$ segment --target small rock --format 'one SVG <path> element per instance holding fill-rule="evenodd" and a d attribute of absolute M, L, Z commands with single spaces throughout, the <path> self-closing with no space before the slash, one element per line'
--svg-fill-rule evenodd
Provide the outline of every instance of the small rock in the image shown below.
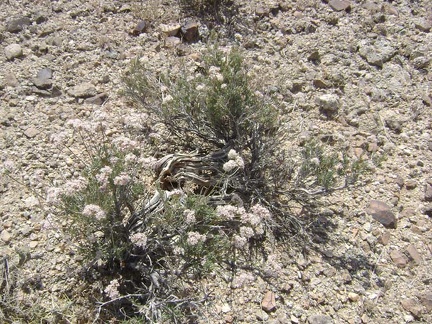
<path fill-rule="evenodd" d="M 418 295 L 418 297 L 420 300 L 420 301 L 425 308 L 427 312 L 431 312 L 432 310 L 432 292 L 428 292 L 423 294 Z"/>
<path fill-rule="evenodd" d="M 390 232 L 388 231 L 384 231 L 386 232 L 382 233 L 378 239 L 379 242 L 383 245 L 387 245 L 389 243 L 390 239 Z"/>
<path fill-rule="evenodd" d="M 195 21 L 190 21 L 185 24 L 185 25 L 181 27 L 181 33 L 183 37 L 183 39 L 187 41 L 188 42 L 194 42 L 198 41 L 199 37 L 199 23 Z"/>
<path fill-rule="evenodd" d="M 160 27 L 161 30 L 163 34 L 167 37 L 171 37 L 176 36 L 179 34 L 181 27 L 181 25 L 179 24 L 162 24 Z"/>
<path fill-rule="evenodd" d="M 229 304 L 226 303 L 222 306 L 221 310 L 223 313 L 227 313 L 231 311 L 231 308 Z"/>
<path fill-rule="evenodd" d="M 267 8 L 261 7 L 257 7 L 255 10 L 255 12 L 256 16 L 260 17 L 260 18 L 269 16 L 270 12 L 271 11 Z"/>
<path fill-rule="evenodd" d="M 333 324 L 333 320 L 330 316 L 326 315 L 322 315 L 316 314 L 318 315 L 313 315 L 309 316 L 308 321 L 309 324 Z"/>
<path fill-rule="evenodd" d="M 40 89 L 45 90 L 51 88 L 53 83 L 51 77 L 52 79 L 52 70 L 48 68 L 45 68 L 40 70 L 37 74 L 36 78 L 33 79 L 33 82 L 36 87 Z"/>
<path fill-rule="evenodd" d="M 267 291 L 262 301 L 261 305 L 263 310 L 267 312 L 270 312 L 276 309 L 275 295 L 274 292 L 271 291 Z"/>
<path fill-rule="evenodd" d="M 29 248 L 33 249 L 37 247 L 39 242 L 37 241 L 31 241 L 29 244 Z"/>
<path fill-rule="evenodd" d="M 95 96 L 97 93 L 97 91 L 94 85 L 90 83 L 83 83 L 73 87 L 67 91 L 70 96 L 77 98 L 87 98 Z"/>
<path fill-rule="evenodd" d="M 395 182 L 401 189 L 404 186 L 405 182 L 403 178 L 400 175 L 396 175 Z"/>
<path fill-rule="evenodd" d="M 395 48 L 391 46 L 389 41 L 380 39 L 371 45 L 368 40 L 364 40 L 359 43 L 359 52 L 360 56 L 364 58 L 370 64 L 375 66 L 382 67 L 384 63 L 388 62 L 397 52 Z"/>
<path fill-rule="evenodd" d="M 422 262 L 422 258 L 418 251 L 413 244 L 409 244 L 406 250 L 409 254 L 412 259 L 418 264 L 420 264 Z"/>
<path fill-rule="evenodd" d="M 329 3 L 330 7 L 334 10 L 337 11 L 341 11 L 345 10 L 349 11 L 350 9 L 350 2 L 345 0 L 331 0 Z"/>
<path fill-rule="evenodd" d="M 141 34 L 142 33 L 146 32 L 146 31 L 148 27 L 148 23 L 146 21 L 142 20 L 140 20 L 135 27 L 132 32 L 132 35 L 137 36 Z"/>
<path fill-rule="evenodd" d="M 408 190 L 412 190 L 416 188 L 417 187 L 417 183 L 414 179 L 410 179 L 405 182 L 405 186 Z"/>
<path fill-rule="evenodd" d="M 408 261 L 404 254 L 402 253 L 398 250 L 394 250 L 390 252 L 390 256 L 395 265 L 401 268 L 406 266 Z"/>
<path fill-rule="evenodd" d="M 402 307 L 407 311 L 408 311 L 417 318 L 419 318 L 423 312 L 423 310 L 422 305 L 419 304 L 415 298 L 409 298 L 407 299 L 403 299 L 401 302 Z"/>
<path fill-rule="evenodd" d="M 23 55 L 23 51 L 21 46 L 18 44 L 13 44 L 6 46 L 4 50 L 6 58 L 9 60 L 13 60 L 14 59 L 22 56 Z"/>
<path fill-rule="evenodd" d="M 40 24 L 44 22 L 48 21 L 48 17 L 47 13 L 43 12 L 37 12 L 36 14 L 35 12 L 34 18 L 34 22 L 35 20 L 36 24 Z"/>
<path fill-rule="evenodd" d="M 169 48 L 174 48 L 178 45 L 181 44 L 181 40 L 177 37 L 166 37 L 164 41 L 164 47 Z"/>
<path fill-rule="evenodd" d="M 367 208 L 365 209 L 366 213 L 370 214 L 375 220 L 379 222 L 387 228 L 396 228 L 397 226 L 397 220 L 396 218 L 390 209 L 388 205 L 381 201 L 376 200 L 372 200 L 369 204 Z"/>
<path fill-rule="evenodd" d="M 3 230 L 0 234 L 0 238 L 3 242 L 8 243 L 12 239 L 12 235 L 6 230 Z"/>
<path fill-rule="evenodd" d="M 31 24 L 31 20 L 27 17 L 19 17 L 21 18 L 16 18 L 10 21 L 6 24 L 6 29 L 8 32 L 15 33 L 22 31 L 23 29 Z"/>
<path fill-rule="evenodd" d="M 432 186 L 428 184 L 427 184 L 425 188 L 424 199 L 425 201 L 430 202 L 432 201 Z"/>
<path fill-rule="evenodd" d="M 317 98 L 317 102 L 320 107 L 321 110 L 325 112 L 334 113 L 338 111 L 340 105 L 338 96 L 333 94 L 326 94 L 322 95 Z"/>
<path fill-rule="evenodd" d="M 85 104 L 89 104 L 102 105 L 108 97 L 108 94 L 106 93 L 101 93 L 97 95 L 96 96 L 85 99 L 84 102 Z"/>
<path fill-rule="evenodd" d="M 348 295 L 348 299 L 353 302 L 357 302 L 360 298 L 360 297 L 357 293 L 351 292 L 349 292 Z"/>
<path fill-rule="evenodd" d="M 321 79 L 314 79 L 313 82 L 314 87 L 322 89 L 325 89 L 329 87 L 330 86 L 325 80 Z"/>
<path fill-rule="evenodd" d="M 24 135 L 28 138 L 32 138 L 36 137 L 39 133 L 39 132 L 36 128 L 32 127 L 30 127 L 25 130 Z"/>
<path fill-rule="evenodd" d="M 426 32 L 426 33 L 430 31 L 432 27 L 432 23 L 431 22 L 424 19 L 419 19 L 414 22 L 416 28 L 421 31 Z"/>

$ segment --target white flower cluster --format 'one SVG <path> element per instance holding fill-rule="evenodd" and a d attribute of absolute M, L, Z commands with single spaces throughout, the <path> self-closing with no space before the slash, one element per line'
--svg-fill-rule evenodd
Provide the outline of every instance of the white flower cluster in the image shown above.
<path fill-rule="evenodd" d="M 190 225 L 196 222 L 195 212 L 194 210 L 186 209 L 185 211 L 184 209 L 183 216 L 184 214 L 186 224 Z"/>
<path fill-rule="evenodd" d="M 194 246 L 201 242 L 205 242 L 206 238 L 206 235 L 203 235 L 197 232 L 189 232 L 188 235 L 187 241 L 188 245 Z"/>
<path fill-rule="evenodd" d="M 89 217 L 94 217 L 98 220 L 101 220 L 105 218 L 106 216 L 105 212 L 104 211 L 100 206 L 92 204 L 90 204 L 85 206 L 82 212 L 83 215 Z"/>
<path fill-rule="evenodd" d="M 249 239 L 257 235 L 262 235 L 264 232 L 264 227 L 263 220 L 268 220 L 271 218 L 271 214 L 268 209 L 261 205 L 257 204 L 251 207 L 249 213 L 242 207 L 236 207 L 231 205 L 217 206 L 216 209 L 216 214 L 223 220 L 231 221 L 236 220 L 240 221 L 244 226 L 240 226 L 238 234 L 234 234 L 232 243 L 235 247 L 240 249 L 245 247 Z"/>
<path fill-rule="evenodd" d="M 121 296 L 118 289 L 120 285 L 118 279 L 113 279 L 105 289 L 104 291 L 111 299 L 115 299 Z"/>
<path fill-rule="evenodd" d="M 148 238 L 147 237 L 144 233 L 134 233 L 136 234 L 132 234 L 130 237 L 131 242 L 138 246 L 142 248 L 144 248 L 146 247 Z"/>
<path fill-rule="evenodd" d="M 232 170 L 243 169 L 244 169 L 244 161 L 241 157 L 235 150 L 231 149 L 228 154 L 228 159 L 229 159 L 223 166 L 223 170 L 226 172 L 231 172 Z"/>
<path fill-rule="evenodd" d="M 62 193 L 66 194 L 67 195 L 72 195 L 86 188 L 88 184 L 88 180 L 82 177 L 79 177 L 79 178 L 71 180 L 65 183 L 62 187 Z"/>
<path fill-rule="evenodd" d="M 104 191 L 107 189 L 109 178 L 112 173 L 112 168 L 108 166 L 104 166 L 106 167 L 101 168 L 99 172 L 96 176 L 96 179 L 100 185 L 99 189 L 102 191 Z"/>
<path fill-rule="evenodd" d="M 119 174 L 119 175 L 114 178 L 114 185 L 120 186 L 124 186 L 128 184 L 131 180 L 131 177 L 127 174 L 123 172 Z"/>
<path fill-rule="evenodd" d="M 220 82 L 223 82 L 224 78 L 222 74 L 220 72 L 220 68 L 215 66 L 211 66 L 208 72 L 211 79 L 214 79 Z"/>
<path fill-rule="evenodd" d="M 243 286 L 253 282 L 255 279 L 255 278 L 252 273 L 246 272 L 241 272 L 240 274 L 235 276 L 232 282 L 232 288 L 240 288 Z"/>
<path fill-rule="evenodd" d="M 122 152 L 128 152 L 138 148 L 138 142 L 131 139 L 127 137 L 122 135 L 113 139 L 112 143 Z"/>

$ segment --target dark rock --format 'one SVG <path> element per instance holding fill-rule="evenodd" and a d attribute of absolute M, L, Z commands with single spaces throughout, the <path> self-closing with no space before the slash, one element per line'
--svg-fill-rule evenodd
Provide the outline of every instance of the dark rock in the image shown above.
<path fill-rule="evenodd" d="M 84 102 L 85 104 L 89 104 L 102 105 L 108 97 L 109 96 L 105 93 L 101 93 L 97 95 L 96 96 L 85 99 Z"/>
<path fill-rule="evenodd" d="M 349 11 L 351 7 L 351 5 L 349 1 L 343 0 L 331 0 L 329 3 L 330 6 L 333 10 L 338 11 L 342 11 L 344 10 Z"/>
<path fill-rule="evenodd" d="M 330 316 L 326 315 L 322 315 L 316 314 L 318 315 L 312 315 L 308 317 L 308 323 L 311 324 L 330 324 L 334 323 L 333 319 Z"/>
<path fill-rule="evenodd" d="M 396 175 L 395 182 L 401 189 L 404 186 L 405 182 L 403 178 L 400 175 Z"/>
<path fill-rule="evenodd" d="M 199 23 L 195 21 L 190 21 L 185 24 L 185 25 L 181 27 L 181 33 L 183 37 L 183 39 L 187 41 L 188 42 L 195 42 L 199 40 Z"/>
<path fill-rule="evenodd" d="M 27 17 L 19 17 L 21 18 L 17 18 L 13 19 L 6 24 L 6 29 L 8 32 L 15 33 L 22 31 L 24 28 L 30 25 L 31 25 L 31 20 Z"/>
<path fill-rule="evenodd" d="M 406 181 L 405 186 L 408 190 L 412 190 L 416 188 L 417 187 L 417 183 L 414 179 L 410 179 Z"/>
<path fill-rule="evenodd" d="M 425 188 L 424 200 L 428 202 L 431 202 L 432 200 L 432 186 L 428 184 L 427 184 Z"/>
<path fill-rule="evenodd" d="M 45 22 L 48 21 L 48 18 L 46 13 L 44 12 L 37 12 L 34 16 L 34 22 L 35 20 L 36 24 L 40 24 Z"/>
<path fill-rule="evenodd" d="M 408 262 L 408 261 L 405 255 L 398 250 L 393 250 L 390 252 L 390 256 L 392 260 L 395 264 L 396 266 L 401 268 L 406 266 Z"/>
<path fill-rule="evenodd" d="M 132 32 L 132 35 L 137 36 L 141 34 L 142 33 L 146 32 L 148 27 L 148 23 L 146 21 L 142 20 L 140 20 L 135 27 Z"/>
<path fill-rule="evenodd" d="M 390 209 L 388 205 L 383 202 L 376 200 L 372 200 L 369 204 L 365 211 L 372 216 L 375 220 L 379 222 L 387 228 L 396 228 L 397 226 L 397 220 L 396 218 Z"/>
<path fill-rule="evenodd" d="M 424 214 L 430 217 L 432 217 L 432 204 L 430 204 L 428 205 L 423 207 L 422 212 Z"/>

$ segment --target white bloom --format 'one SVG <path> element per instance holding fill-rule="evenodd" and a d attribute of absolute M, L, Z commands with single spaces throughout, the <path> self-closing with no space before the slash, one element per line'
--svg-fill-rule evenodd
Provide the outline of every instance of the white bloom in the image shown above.
<path fill-rule="evenodd" d="M 241 227 L 240 228 L 240 236 L 245 238 L 248 239 L 254 236 L 254 232 L 252 228 L 244 226 L 243 226 Z"/>
<path fill-rule="evenodd" d="M 244 248 L 247 243 L 247 239 L 238 235 L 234 235 L 233 239 L 233 243 L 236 248 L 240 249 Z"/>
<path fill-rule="evenodd" d="M 131 178 L 129 175 L 123 172 L 114 178 L 114 185 L 120 186 L 124 186 L 128 184 L 130 182 Z"/>
<path fill-rule="evenodd" d="M 186 224 L 192 224 L 196 222 L 195 213 L 195 211 L 194 210 L 186 209 L 185 211 L 184 209 L 183 216 L 184 214 Z"/>
<path fill-rule="evenodd" d="M 90 204 L 85 206 L 82 212 L 83 215 L 89 217 L 94 217 L 98 220 L 104 219 L 106 216 L 105 212 L 103 210 L 100 206 L 92 204 Z"/>
<path fill-rule="evenodd" d="M 46 201 L 48 205 L 56 205 L 60 203 L 61 199 L 61 195 L 63 192 L 61 188 L 53 187 L 51 187 L 47 189 Z"/>
<path fill-rule="evenodd" d="M 119 292 L 118 289 L 120 285 L 118 279 L 113 279 L 105 289 L 104 291 L 111 299 L 115 299 L 121 296 Z"/>
<path fill-rule="evenodd" d="M 130 236 L 131 242 L 138 246 L 142 248 L 145 248 L 147 244 L 147 241 L 148 239 L 146 235 L 142 233 L 135 233 Z"/>
<path fill-rule="evenodd" d="M 201 235 L 200 233 L 196 232 L 189 232 L 188 234 L 187 243 L 192 246 L 193 246 L 201 242 L 204 242 L 206 239 L 206 235 Z"/>

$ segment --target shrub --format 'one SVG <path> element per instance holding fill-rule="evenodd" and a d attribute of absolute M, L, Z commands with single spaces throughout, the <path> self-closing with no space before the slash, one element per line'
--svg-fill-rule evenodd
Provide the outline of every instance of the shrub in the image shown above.
<path fill-rule="evenodd" d="M 286 149 L 289 139 L 282 131 L 277 108 L 258 91 L 252 87 L 240 53 L 236 50 L 226 53 L 214 48 L 205 55 L 202 66 L 194 73 L 171 77 L 148 72 L 137 58 L 125 78 L 125 92 L 145 110 L 152 121 L 164 125 L 168 133 L 166 140 L 172 143 L 173 152 L 156 160 L 148 157 L 149 153 L 141 149 L 145 145 L 127 136 L 109 137 L 105 123 L 89 124 L 79 120 L 70 121 L 73 131 L 70 135 L 80 138 L 86 157 L 76 156 L 85 166 L 81 176 L 58 188 L 51 188 L 48 193 L 49 202 L 57 202 L 70 221 L 69 231 L 92 267 L 87 269 L 103 282 L 106 301 L 99 304 L 97 317 L 115 317 L 132 320 L 137 317 L 153 322 L 164 320 L 172 322 L 193 320 L 200 303 L 205 302 L 209 296 L 200 292 L 196 286 L 196 280 L 204 276 L 216 275 L 221 267 L 255 266 L 252 250 L 263 247 L 268 238 L 286 238 L 293 230 L 292 224 L 302 224 L 291 214 L 291 208 L 295 203 L 311 208 L 316 205 L 317 197 L 339 187 L 346 187 L 348 176 L 354 179 L 360 167 L 359 161 L 350 161 L 345 155 L 328 152 L 317 142 L 310 142 L 301 147 Z M 262 272 L 276 277 L 280 267 L 275 260 L 269 257 Z M 143 179 L 151 174 L 155 176 L 152 186 L 144 186 Z M 251 279 L 247 275 L 237 280 L 236 287 Z"/>

